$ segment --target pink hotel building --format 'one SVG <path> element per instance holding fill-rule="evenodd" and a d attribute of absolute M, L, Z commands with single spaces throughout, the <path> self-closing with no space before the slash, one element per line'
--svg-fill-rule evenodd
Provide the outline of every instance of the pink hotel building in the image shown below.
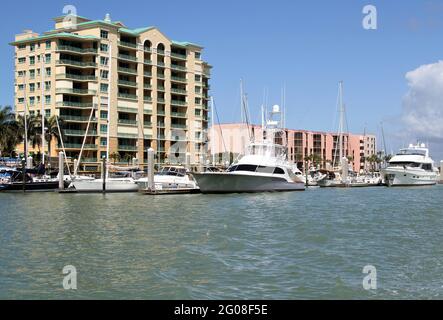
<path fill-rule="evenodd" d="M 312 154 L 320 156 L 322 160 L 321 168 L 331 168 L 335 154 L 337 158 L 335 163 L 339 163 L 339 151 L 336 152 L 338 137 L 336 133 L 331 133 L 301 130 L 285 129 L 285 133 L 288 144 L 288 157 L 289 161 L 296 163 L 299 169 L 304 170 L 304 158 Z M 216 125 L 208 130 L 210 155 L 227 152 L 231 152 L 235 154 L 244 154 L 248 143 L 250 134 L 254 136 L 256 141 L 262 140 L 263 136 L 262 127 L 257 125 L 251 125 L 248 130 L 245 124 L 237 123 Z M 359 172 L 370 169 L 370 163 L 364 160 L 376 153 L 376 137 L 373 135 L 363 135 L 345 134 L 344 139 L 344 155 L 351 158 L 354 171 Z"/>

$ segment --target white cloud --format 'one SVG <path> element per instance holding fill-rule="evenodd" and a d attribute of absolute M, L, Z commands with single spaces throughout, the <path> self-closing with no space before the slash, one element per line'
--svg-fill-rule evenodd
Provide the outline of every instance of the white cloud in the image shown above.
<path fill-rule="evenodd" d="M 409 87 L 408 91 L 403 100 L 403 110 L 401 120 L 402 128 L 402 134 L 404 138 L 409 137 L 411 142 L 418 141 L 430 143 L 430 151 L 435 156 L 433 160 L 443 159 L 443 61 L 431 64 L 423 65 L 414 70 L 407 73 L 406 78 Z"/>
<path fill-rule="evenodd" d="M 423 138 L 435 140 L 443 140 L 443 60 L 433 64 L 423 65 L 416 69 L 407 73 L 405 78 L 408 82 L 409 89 L 403 100 L 403 108 L 402 121 L 405 126 L 406 131 L 411 135 L 415 135 L 417 139 Z"/>

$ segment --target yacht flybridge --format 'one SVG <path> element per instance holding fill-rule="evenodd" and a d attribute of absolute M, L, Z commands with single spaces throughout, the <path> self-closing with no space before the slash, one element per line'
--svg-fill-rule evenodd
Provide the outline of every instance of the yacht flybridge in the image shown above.
<path fill-rule="evenodd" d="M 263 122 L 263 127 L 264 139 L 260 142 L 251 142 L 247 149 L 246 154 L 234 163 L 224 172 L 215 172 L 195 173 L 194 176 L 202 193 L 234 193 L 257 192 L 288 191 L 296 191 L 305 190 L 305 185 L 301 178 L 294 173 L 292 164 L 287 161 L 286 146 L 275 143 L 276 138 L 280 138 L 282 131 L 282 113 L 279 106 L 275 105 L 269 115 L 269 119 Z M 280 120 L 275 120 L 278 116 Z"/>
<path fill-rule="evenodd" d="M 434 166 L 434 162 L 429 155 L 429 150 L 425 144 L 411 145 L 407 148 L 401 149 L 398 154 L 391 158 L 386 168 L 381 170 L 381 173 L 384 177 L 385 181 L 388 186 L 409 186 L 432 185 L 437 184 L 438 176 L 438 169 Z"/>

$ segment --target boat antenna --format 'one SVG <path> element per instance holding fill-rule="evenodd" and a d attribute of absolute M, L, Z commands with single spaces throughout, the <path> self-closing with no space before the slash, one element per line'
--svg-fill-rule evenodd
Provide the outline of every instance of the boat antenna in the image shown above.
<path fill-rule="evenodd" d="M 218 111 L 216 107 L 215 100 L 213 99 L 210 101 L 212 102 L 211 105 L 214 113 L 217 119 L 217 123 L 218 123 L 220 129 L 220 133 L 222 140 L 224 151 L 225 152 L 227 152 L 227 150 L 224 137 L 223 134 L 223 130 L 221 128 L 220 117 L 219 119 Z"/>
<path fill-rule="evenodd" d="M 94 111 L 93 105 L 91 108 L 91 112 L 89 117 L 83 141 L 78 158 L 78 160 L 75 168 L 74 169 L 74 176 L 76 176 L 78 171 L 79 166 L 80 164 L 83 151 L 86 141 L 90 125 Z"/>

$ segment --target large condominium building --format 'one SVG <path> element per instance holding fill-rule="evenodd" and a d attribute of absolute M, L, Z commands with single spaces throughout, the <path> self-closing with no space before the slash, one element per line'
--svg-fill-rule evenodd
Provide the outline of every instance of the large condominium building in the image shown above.
<path fill-rule="evenodd" d="M 156 152 L 157 163 L 185 163 L 186 153 L 191 154 L 191 163 L 197 163 L 206 153 L 204 142 L 204 133 L 208 125 L 208 84 L 211 66 L 202 59 L 202 47 L 196 44 L 171 40 L 154 26 L 130 30 L 123 23 L 111 21 L 108 15 L 102 20 L 92 20 L 77 16 L 64 16 L 55 18 L 55 29 L 40 35 L 29 30 L 16 36 L 11 45 L 15 46 L 15 97 L 16 113 L 23 114 L 27 109 L 30 114 L 58 115 L 63 121 L 65 137 L 63 141 L 67 156 L 73 159 L 78 157 L 85 140 L 82 161 L 94 163 L 107 154 L 119 154 L 121 159 L 135 157 L 141 162 L 146 161 L 146 150 L 151 146 Z M 53 139 L 51 152 L 54 157 L 62 148 Z"/>
<path fill-rule="evenodd" d="M 281 144 L 283 139 L 287 142 L 288 150 L 288 160 L 296 164 L 300 169 L 304 170 L 306 156 L 316 154 L 321 161 L 321 167 L 325 168 L 332 167 L 333 164 L 339 165 L 338 137 L 337 133 L 316 132 L 312 131 L 285 129 L 285 137 L 281 138 L 276 142 Z M 208 131 L 210 138 L 209 148 L 211 154 L 216 154 L 230 152 L 237 154 L 244 154 L 251 135 L 256 141 L 263 140 L 263 131 L 261 126 L 253 125 L 247 128 L 245 124 L 221 124 Z M 355 172 L 370 170 L 370 164 L 367 160 L 371 155 L 376 154 L 376 137 L 373 135 L 363 135 L 345 134 L 343 138 L 343 144 L 344 156 L 349 158 Z"/>

